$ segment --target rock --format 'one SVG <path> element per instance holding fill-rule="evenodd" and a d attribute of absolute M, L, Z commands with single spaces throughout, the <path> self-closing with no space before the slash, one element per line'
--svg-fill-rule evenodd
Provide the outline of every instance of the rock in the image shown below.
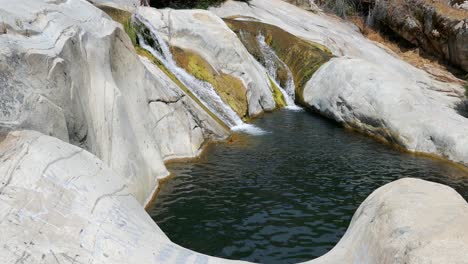
<path fill-rule="evenodd" d="M 193 252 L 176 245 L 169 240 L 145 211 L 136 197 L 141 195 L 132 191 L 128 184 L 128 179 L 112 171 L 99 159 L 89 152 L 56 139 L 33 131 L 10 132 L 0 143 L 0 156 L 2 160 L 0 164 L 0 229 L 3 233 L 0 237 L 0 263 L 108 263 L 117 264 L 140 263 L 243 263 L 239 261 L 222 260 Z"/>
<path fill-rule="evenodd" d="M 468 11 L 468 1 L 465 1 L 461 2 L 460 0 L 460 3 L 456 3 L 452 6 L 455 8 L 466 10 Z"/>
<path fill-rule="evenodd" d="M 417 179 L 406 178 L 388 184 L 374 191 L 361 205 L 355 213 L 348 229 L 344 236 L 336 246 L 327 254 L 319 258 L 305 263 L 312 264 L 345 263 L 403 263 L 412 264 L 435 263 L 468 263 L 468 229 L 465 225 L 468 221 L 468 205 L 464 199 L 450 187 Z"/>
<path fill-rule="evenodd" d="M 409 81 L 395 72 L 391 73 L 382 70 L 379 66 L 361 59 L 343 57 L 334 59 L 319 69 L 309 82 L 304 91 L 304 100 L 307 106 L 340 123 L 401 146 L 411 151 L 435 154 L 468 166 L 468 138 L 465 133 L 468 129 L 468 120 L 453 109 L 443 105 L 426 90 L 420 88 L 413 82 Z"/>
<path fill-rule="evenodd" d="M 447 3 L 423 0 L 407 0 L 403 1 L 391 0 L 377 0 L 372 11 L 373 20 L 379 24 L 389 28 L 397 34 L 413 44 L 422 48 L 432 54 L 444 59 L 468 72 L 468 30 L 468 11 L 454 8 Z"/>
<path fill-rule="evenodd" d="M 325 47 L 319 44 L 299 38 L 285 31 L 278 27 L 261 22 L 245 20 L 237 18 L 225 19 L 225 21 L 228 25 L 239 37 L 252 55 L 266 68 L 272 67 L 275 73 L 270 76 L 277 76 L 277 82 L 288 91 L 288 86 L 292 85 L 291 90 L 293 91 L 290 96 L 301 103 L 303 89 L 310 78 L 319 67 L 329 60 L 332 56 L 331 52 Z M 264 38 L 263 45 L 267 45 L 275 55 L 265 54 L 260 43 L 259 37 Z M 293 83 L 289 84 L 291 78 Z"/>
<path fill-rule="evenodd" d="M 89 2 L 97 6 L 101 7 L 105 6 L 106 7 L 110 7 L 128 11 L 133 12 L 141 5 L 142 1 L 140 0 L 86 0 Z"/>
<path fill-rule="evenodd" d="M 313 0 L 282 0 L 284 1 L 297 6 L 308 11 L 315 12 L 319 12 L 320 10 Z"/>
<path fill-rule="evenodd" d="M 269 111 L 275 109 L 275 104 L 266 72 L 262 67 L 248 52 L 236 35 L 226 25 L 220 18 L 207 11 L 199 10 L 177 10 L 165 9 L 159 10 L 152 8 L 138 8 L 135 18 L 139 21 L 150 25 L 172 48 L 173 56 L 177 63 L 197 78 L 211 83 L 223 100 L 235 110 L 240 117 L 256 116 L 264 111 Z"/>
<path fill-rule="evenodd" d="M 219 139 L 227 136 L 227 130 L 204 111 L 172 81 L 162 78 L 163 74 L 159 68 L 150 71 L 144 66 L 123 29 L 100 10 L 85 1 L 75 0 L 60 2 L 29 0 L 16 3 L 0 0 L 0 14 L 9 32 L 0 36 L 0 91 L 2 99 L 0 106 L 0 131 L 9 131 L 19 129 L 32 129 L 70 142 L 86 149 L 96 155 L 115 171 L 127 178 L 127 184 L 141 204 L 150 198 L 158 183 L 158 179 L 169 174 L 163 163 L 165 159 L 176 157 L 192 157 L 198 154 L 206 139 Z M 174 134 L 179 136 L 167 141 Z"/>

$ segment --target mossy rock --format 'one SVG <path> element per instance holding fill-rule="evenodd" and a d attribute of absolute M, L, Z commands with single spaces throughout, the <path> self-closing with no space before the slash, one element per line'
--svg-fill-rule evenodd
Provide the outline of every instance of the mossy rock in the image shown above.
<path fill-rule="evenodd" d="M 123 25 L 125 31 L 129 37 L 135 47 L 138 43 L 136 31 L 132 25 L 131 19 L 132 15 L 130 12 L 123 10 L 107 6 L 98 6 L 99 10 L 100 9 L 108 15 L 115 21 Z"/>
<path fill-rule="evenodd" d="M 269 78 L 270 84 L 270 85 L 272 92 L 276 105 L 277 108 L 282 108 L 286 106 L 287 106 L 284 96 L 280 90 L 280 89 L 271 78 Z"/>
<path fill-rule="evenodd" d="M 209 115 L 218 123 L 227 130 L 231 129 L 221 120 L 221 119 L 212 112 L 182 83 L 170 70 L 166 68 L 162 62 L 155 57 L 148 51 L 138 46 L 135 48 L 138 55 L 148 58 L 154 64 L 159 68 L 186 94 L 193 100 Z"/>
<path fill-rule="evenodd" d="M 248 118 L 248 108 L 247 91 L 242 81 L 237 77 L 217 71 L 203 58 L 195 52 L 190 50 L 186 50 L 176 47 L 171 47 L 172 54 L 179 67 L 181 67 L 198 79 L 210 83 L 215 89 L 223 101 L 231 107 L 240 117 L 244 119 Z"/>
<path fill-rule="evenodd" d="M 256 38 L 259 33 L 264 34 L 266 43 L 274 50 L 277 55 L 291 70 L 296 87 L 296 100 L 303 104 L 303 91 L 307 83 L 318 68 L 333 57 L 332 53 L 324 46 L 310 41 L 305 40 L 287 32 L 280 28 L 275 26 L 256 21 L 237 20 L 230 18 L 223 19 L 229 27 L 237 34 L 248 50 L 260 63 L 265 64 Z M 284 73 L 278 72 L 278 76 L 282 85 L 287 77 Z"/>

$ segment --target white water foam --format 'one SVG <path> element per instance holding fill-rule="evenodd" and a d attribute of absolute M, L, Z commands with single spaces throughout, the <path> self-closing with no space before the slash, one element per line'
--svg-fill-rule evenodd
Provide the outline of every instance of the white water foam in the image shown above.
<path fill-rule="evenodd" d="M 230 129 L 235 132 L 239 132 L 257 136 L 264 135 L 270 133 L 270 132 L 264 130 L 251 124 L 243 123 L 245 124 L 235 126 Z"/>
<path fill-rule="evenodd" d="M 294 101 L 295 95 L 295 85 L 292 73 L 287 65 L 279 58 L 271 47 L 266 43 L 265 38 L 260 32 L 257 36 L 257 40 L 259 44 L 262 54 L 265 60 L 265 66 L 270 77 L 275 83 L 282 93 L 284 98 L 287 105 L 285 108 L 289 110 L 300 111 L 303 109 L 296 105 Z M 278 62 L 282 64 L 282 65 L 287 71 L 288 78 L 287 79 L 286 86 L 284 89 L 279 83 L 277 74 L 277 70 L 276 63 Z"/>
<path fill-rule="evenodd" d="M 157 42 L 160 51 L 156 50 L 155 47 L 150 46 L 140 34 L 138 34 L 139 43 L 141 47 L 149 52 L 164 64 L 165 67 L 171 72 L 212 112 L 234 131 L 239 131 L 255 135 L 260 135 L 266 132 L 252 125 L 244 123 L 238 115 L 219 97 L 214 88 L 210 83 L 199 80 L 177 65 L 173 57 L 168 45 L 155 28 L 144 18 L 136 14 L 135 18 L 149 30 L 152 38 Z"/>

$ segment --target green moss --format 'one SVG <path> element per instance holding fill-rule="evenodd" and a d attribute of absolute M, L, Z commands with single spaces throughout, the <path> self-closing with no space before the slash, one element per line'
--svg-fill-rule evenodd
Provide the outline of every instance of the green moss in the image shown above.
<path fill-rule="evenodd" d="M 244 119 L 248 118 L 248 104 L 246 92 L 247 92 L 242 81 L 237 77 L 227 74 L 218 72 L 203 58 L 195 52 L 175 47 L 172 47 L 171 50 L 175 60 L 179 66 L 183 68 L 197 79 L 210 83 L 215 88 L 221 99 L 233 109 L 238 115 Z"/>
<path fill-rule="evenodd" d="M 130 12 L 123 10 L 111 7 L 105 6 L 100 6 L 99 8 L 107 14 L 115 21 L 121 24 L 135 47 L 138 43 L 137 40 L 137 35 L 131 21 L 132 14 Z"/>
<path fill-rule="evenodd" d="M 227 130 L 231 129 L 220 119 L 203 104 L 182 82 L 181 83 L 178 79 L 170 70 L 165 67 L 163 63 L 146 50 L 138 46 L 136 48 L 137 55 L 138 54 L 147 58 L 151 61 L 167 75 L 177 86 L 193 100 L 207 113 L 223 127 Z"/>
<path fill-rule="evenodd" d="M 286 106 L 287 104 L 283 95 L 279 88 L 274 81 L 270 78 L 269 79 L 270 83 L 270 87 L 272 91 L 272 92 L 276 105 L 277 108 L 281 108 Z"/>
<path fill-rule="evenodd" d="M 134 47 L 138 55 L 143 56 L 147 58 L 152 62 L 159 68 L 185 93 L 193 100 L 209 115 L 217 122 L 223 127 L 227 130 L 229 130 L 228 126 L 212 112 L 185 86 L 182 82 L 180 82 L 176 76 L 164 66 L 164 64 L 155 57 L 148 51 L 139 46 L 137 35 L 137 31 L 143 36 L 149 45 L 154 46 L 155 42 L 150 36 L 150 33 L 148 29 L 139 24 L 133 24 L 131 19 L 132 15 L 131 13 L 126 11 L 110 7 L 104 6 L 100 6 L 99 8 L 111 17 L 115 21 L 123 25 L 125 31 L 128 35 L 131 40 Z"/>
<path fill-rule="evenodd" d="M 255 21 L 251 21 L 230 19 L 225 19 L 226 24 L 237 34 L 251 54 L 261 63 L 264 64 L 264 60 L 261 55 L 256 38 L 259 33 L 263 34 L 268 45 L 274 50 L 277 55 L 290 69 L 293 75 L 294 81 L 296 85 L 296 100 L 303 104 L 303 91 L 307 82 L 319 67 L 333 57 L 332 53 L 323 45 L 302 39 L 287 32 L 278 27 L 271 25 Z M 281 72 L 277 72 L 282 85 L 286 81 L 287 75 Z M 280 71 L 282 67 L 277 67 Z"/>

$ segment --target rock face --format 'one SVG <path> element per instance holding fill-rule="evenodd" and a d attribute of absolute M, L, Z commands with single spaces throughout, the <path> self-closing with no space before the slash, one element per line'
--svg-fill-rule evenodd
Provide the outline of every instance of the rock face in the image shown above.
<path fill-rule="evenodd" d="M 467 135 L 468 119 L 464 118 L 455 109 L 463 102 L 464 90 L 459 84 L 444 83 L 436 80 L 427 73 L 412 66 L 368 40 L 348 24 L 320 13 L 314 14 L 300 9 L 278 0 L 267 1 L 263 0 L 253 0 L 250 5 L 231 1 L 220 7 L 211 10 L 222 17 L 236 17 L 240 20 L 250 20 L 275 25 L 298 37 L 325 45 L 338 57 L 349 57 L 335 60 L 324 65 L 306 85 L 302 95 L 304 105 L 334 120 L 367 133 L 378 136 L 410 150 L 436 154 L 466 165 L 468 161 Z M 381 91 L 377 87 L 386 88 Z"/>
<path fill-rule="evenodd" d="M 3 233 L 0 237 L 0 263 L 120 263 L 124 264 L 135 263 L 221 263 L 242 263 L 233 261 L 222 260 L 193 252 L 176 245 L 169 240 L 149 216 L 135 197 L 140 196 L 131 189 L 126 178 L 112 171 L 99 159 L 85 150 L 37 132 L 24 131 L 9 133 L 0 143 L 0 177 L 1 181 L 0 190 L 0 229 Z"/>
<path fill-rule="evenodd" d="M 334 59 L 319 69 L 309 82 L 304 91 L 304 100 L 308 106 L 324 115 L 345 125 L 402 146 L 408 150 L 436 154 L 461 163 L 468 165 L 468 138 L 465 133 L 468 129 L 468 119 L 460 115 L 453 109 L 442 104 L 430 95 L 427 90 L 421 88 L 396 73 L 391 74 L 382 70 L 379 66 L 361 59 L 343 57 Z"/>
<path fill-rule="evenodd" d="M 86 0 L 89 2 L 97 6 L 106 6 L 120 9 L 130 11 L 135 11 L 136 9 L 143 2 L 140 0 Z"/>
<path fill-rule="evenodd" d="M 399 180 L 388 184 L 376 190 L 363 202 L 354 215 L 348 230 L 338 244 L 327 254 L 315 260 L 308 262 L 308 264 L 343 263 L 406 263 L 411 264 L 434 263 L 468 263 L 468 229 L 466 225 L 468 218 L 468 205 L 464 199 L 452 189 L 446 186 L 421 180 L 408 178 Z"/>
<path fill-rule="evenodd" d="M 415 0 L 377 0 L 372 11 L 372 16 L 374 21 L 389 28 L 402 37 L 413 44 L 420 47 L 429 52 L 444 59 L 461 68 L 468 72 L 468 11 L 451 7 L 448 3 L 439 1 Z"/>
<path fill-rule="evenodd" d="M 266 72 L 262 67 L 248 52 L 236 35 L 226 25 L 221 19 L 210 12 L 199 10 L 180 10 L 145 8 L 138 8 L 135 18 L 139 21 L 143 22 L 157 32 L 172 48 L 173 56 L 177 63 L 199 79 L 211 83 L 223 100 L 235 110 L 240 117 L 256 116 L 264 111 L 269 111 L 275 109 L 275 102 L 272 95 L 270 84 Z"/>
<path fill-rule="evenodd" d="M 1 130 L 32 129 L 69 141 L 86 149 L 95 154 L 119 174 L 127 176 L 129 188 L 134 188 L 139 202 L 145 202 L 157 185 L 157 178 L 169 175 L 162 161 L 167 158 L 180 157 L 191 157 L 198 154 L 206 138 L 221 138 L 227 136 L 227 131 L 204 111 L 176 85 L 166 78 L 159 68 L 149 71 L 141 62 L 126 34 L 118 24 L 112 21 L 98 9 L 84 1 L 73 0 L 65 2 L 35 1 L 23 1 L 17 4 L 6 0 L 1 2 L 0 12 L 7 28 L 7 34 L 0 35 L 0 82 L 2 101 L 0 120 Z M 173 127 L 177 125 L 177 138 L 166 140 L 174 135 Z"/>

